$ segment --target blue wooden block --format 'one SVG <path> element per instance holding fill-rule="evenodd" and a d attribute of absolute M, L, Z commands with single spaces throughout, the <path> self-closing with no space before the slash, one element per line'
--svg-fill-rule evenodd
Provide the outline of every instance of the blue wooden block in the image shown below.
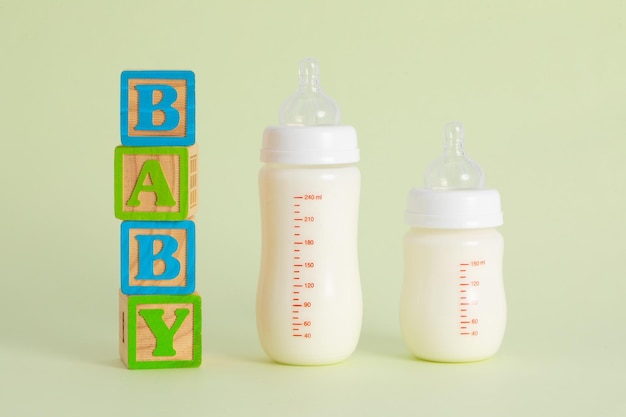
<path fill-rule="evenodd" d="M 195 223 L 189 219 L 184 221 L 126 221 L 121 223 L 121 289 L 124 294 L 131 295 L 149 295 L 153 294 L 168 295 L 184 295 L 193 293 L 195 289 L 195 260 L 196 256 L 195 233 Z"/>
<path fill-rule="evenodd" d="M 124 71 L 121 75 L 121 121 L 120 126 L 122 144 L 126 146 L 192 146 L 195 142 L 195 74 L 191 71 Z"/>

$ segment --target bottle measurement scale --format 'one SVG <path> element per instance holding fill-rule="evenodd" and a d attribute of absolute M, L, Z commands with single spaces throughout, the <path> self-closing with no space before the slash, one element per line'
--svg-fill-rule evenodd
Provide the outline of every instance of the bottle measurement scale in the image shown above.
<path fill-rule="evenodd" d="M 306 194 L 293 196 L 293 211 L 293 260 L 292 321 L 292 327 L 293 337 L 301 337 L 305 339 L 313 338 L 312 330 L 314 319 L 307 314 L 307 310 L 312 307 L 310 293 L 315 290 L 315 264 L 316 260 L 307 249 L 312 247 L 316 244 L 315 237 L 307 226 L 315 222 L 316 218 L 307 210 L 312 204 L 323 200 L 323 194 Z"/>
<path fill-rule="evenodd" d="M 484 259 L 479 261 L 472 261 L 468 263 L 459 263 L 459 270 L 459 334 L 462 336 L 478 336 L 479 332 L 478 328 L 479 322 L 478 312 L 479 298 L 477 292 L 480 285 L 480 280 L 475 275 L 475 269 L 486 264 Z"/>

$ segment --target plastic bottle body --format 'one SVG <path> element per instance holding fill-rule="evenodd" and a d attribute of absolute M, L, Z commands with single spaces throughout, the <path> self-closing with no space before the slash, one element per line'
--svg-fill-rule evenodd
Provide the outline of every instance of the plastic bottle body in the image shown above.
<path fill-rule="evenodd" d="M 503 253 L 503 237 L 495 228 L 473 229 L 435 229 L 412 227 L 404 237 L 404 276 L 400 308 L 400 323 L 406 345 L 413 354 L 422 359 L 441 362 L 465 362 L 485 359 L 496 353 L 503 339 L 506 323 L 506 302 L 502 275 Z"/>
<path fill-rule="evenodd" d="M 339 362 L 349 357 L 356 347 L 360 335 L 362 316 L 362 302 L 357 249 L 357 233 L 360 186 L 360 172 L 354 164 L 305 166 L 276 164 L 270 163 L 260 169 L 259 179 L 262 237 L 261 263 L 257 294 L 257 326 L 261 345 L 268 356 L 277 362 L 299 365 L 321 365 Z"/>

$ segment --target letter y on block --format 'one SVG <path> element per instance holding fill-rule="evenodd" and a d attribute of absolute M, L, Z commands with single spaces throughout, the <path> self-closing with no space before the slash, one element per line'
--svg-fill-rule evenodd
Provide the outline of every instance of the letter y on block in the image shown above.
<path fill-rule="evenodd" d="M 122 360 L 129 369 L 143 369 L 197 367 L 201 365 L 201 298 L 197 293 L 181 296 L 177 295 L 169 296 L 147 295 L 130 296 L 120 293 L 120 356 Z"/>

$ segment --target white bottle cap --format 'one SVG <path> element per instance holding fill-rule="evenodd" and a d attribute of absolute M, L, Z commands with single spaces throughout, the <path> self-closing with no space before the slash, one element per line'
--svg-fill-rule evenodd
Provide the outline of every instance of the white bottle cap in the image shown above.
<path fill-rule="evenodd" d="M 357 135 L 355 129 L 350 126 L 272 126 L 266 128 L 263 134 L 263 144 L 260 154 L 261 162 L 272 163 L 316 165 L 342 164 L 359 162 L 360 156 L 357 141 Z"/>
<path fill-rule="evenodd" d="M 261 162 L 306 165 L 325 165 L 354 163 L 359 161 L 359 152 L 356 132 L 353 127 L 339 125 L 340 111 L 336 102 L 322 91 L 319 80 L 319 64 L 313 58 L 306 58 L 299 63 L 299 86 L 296 92 L 283 103 L 279 112 L 279 118 L 281 126 L 274 126 L 266 128 L 263 135 L 263 143 L 260 155 Z"/>
<path fill-rule="evenodd" d="M 419 189 L 415 188 L 411 190 L 408 197 L 405 221 L 408 225 L 416 227 L 450 229 L 467 229 L 496 227 L 503 224 L 503 216 L 501 211 L 500 196 L 496 189 L 436 190 L 423 188 Z"/>

